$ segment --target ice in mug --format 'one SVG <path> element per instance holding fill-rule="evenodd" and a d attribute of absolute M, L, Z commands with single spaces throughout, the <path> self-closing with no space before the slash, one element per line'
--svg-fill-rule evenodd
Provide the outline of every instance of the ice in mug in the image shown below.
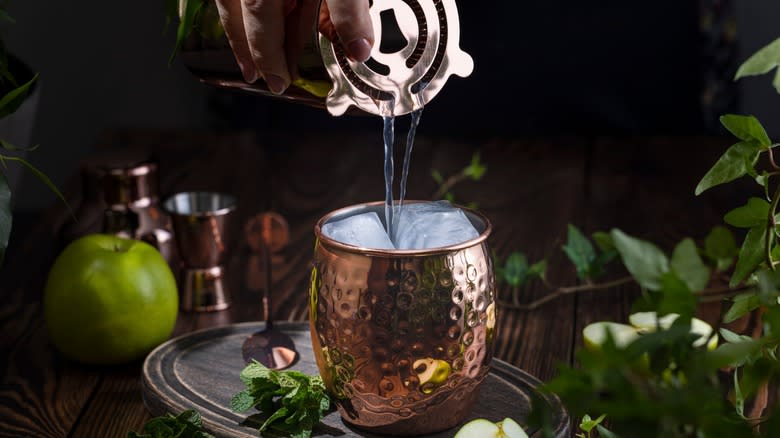
<path fill-rule="evenodd" d="M 322 225 L 323 234 L 339 242 L 364 248 L 375 249 L 384 249 L 415 250 L 445 247 L 465 242 L 477 238 L 479 234 L 462 210 L 445 201 L 411 203 L 402 206 L 397 213 L 392 232 L 390 237 L 376 212 L 364 213 Z"/>

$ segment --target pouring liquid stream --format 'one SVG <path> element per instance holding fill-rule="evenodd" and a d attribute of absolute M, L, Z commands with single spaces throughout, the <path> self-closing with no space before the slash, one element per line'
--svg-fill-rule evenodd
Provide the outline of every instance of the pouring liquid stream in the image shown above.
<path fill-rule="evenodd" d="M 394 167 L 393 149 L 395 138 L 395 117 L 391 111 L 383 112 L 383 135 L 384 157 L 385 199 L 385 218 L 386 230 L 389 236 L 393 236 L 395 230 L 394 226 L 394 218 L 401 213 L 403 206 L 403 202 L 406 196 L 408 177 L 412 152 L 416 135 L 417 128 L 423 111 L 423 106 L 421 106 L 411 113 L 411 121 L 407 137 L 401 179 L 399 188 L 400 192 L 399 201 L 396 209 L 394 205 L 393 189 Z"/>

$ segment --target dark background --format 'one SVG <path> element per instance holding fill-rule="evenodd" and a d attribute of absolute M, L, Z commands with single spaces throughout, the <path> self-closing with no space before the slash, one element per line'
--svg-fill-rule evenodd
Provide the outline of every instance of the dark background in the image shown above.
<path fill-rule="evenodd" d="M 418 135 L 474 139 L 555 135 L 625 136 L 638 135 L 695 135 L 719 133 L 713 123 L 717 115 L 727 111 L 751 112 L 761 117 L 775 135 L 780 134 L 780 125 L 773 116 L 780 104 L 770 85 L 770 77 L 747 80 L 735 85 L 728 81 L 740 60 L 780 35 L 775 24 L 780 20 L 780 3 L 773 0 L 733 1 L 662 0 L 651 2 L 536 0 L 485 3 L 459 0 L 463 48 L 475 58 L 475 72 L 467 79 L 453 78 L 427 109 Z M 45 2 L 41 0 L 12 0 L 8 6 L 17 23 L 5 29 L 10 47 L 41 73 L 41 98 L 33 143 L 43 145 L 30 158 L 59 185 L 76 172 L 78 163 L 106 129 L 123 127 L 200 129 L 299 130 L 303 133 L 338 130 L 346 132 L 375 132 L 379 141 L 380 120 L 372 117 L 344 117 L 335 119 L 321 111 L 260 98 L 220 92 L 201 85 L 179 64 L 167 65 L 174 32 L 164 33 L 164 2 Z M 16 209 L 38 209 L 52 201 L 50 192 L 27 175 L 16 188 Z M 715 15 L 714 31 L 702 31 L 704 3 Z M 721 34 L 736 34 L 734 44 L 722 44 Z M 710 106 L 701 99 L 713 91 L 715 98 Z"/>

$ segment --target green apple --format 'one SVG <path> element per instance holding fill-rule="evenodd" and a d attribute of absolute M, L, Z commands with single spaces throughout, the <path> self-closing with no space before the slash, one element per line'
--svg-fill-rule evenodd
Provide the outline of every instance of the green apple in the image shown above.
<path fill-rule="evenodd" d="M 497 424 L 485 419 L 475 419 L 465 424 L 456 434 L 454 438 L 528 438 L 528 436 L 522 428 L 515 421 L 510 418 L 506 418 Z"/>
<path fill-rule="evenodd" d="M 659 327 L 667 330 L 680 315 L 673 313 L 665 315 L 659 319 L 656 312 L 639 312 L 629 315 L 629 322 L 642 333 L 655 331 Z M 711 325 L 697 318 L 692 318 L 690 332 L 700 336 L 694 341 L 693 346 L 698 347 L 703 346 L 706 342 L 708 350 L 714 350 L 718 344 L 718 337 L 716 333 L 713 337 L 713 329 Z"/>
<path fill-rule="evenodd" d="M 175 279 L 166 261 L 155 248 L 144 242 L 125 239 L 110 235 L 95 234 L 80 238 L 65 248 L 55 261 L 49 273 L 43 297 L 43 310 L 52 343 L 66 356 L 80 362 L 92 364 L 117 364 L 139 358 L 167 339 L 173 330 L 178 311 L 178 295 Z"/>

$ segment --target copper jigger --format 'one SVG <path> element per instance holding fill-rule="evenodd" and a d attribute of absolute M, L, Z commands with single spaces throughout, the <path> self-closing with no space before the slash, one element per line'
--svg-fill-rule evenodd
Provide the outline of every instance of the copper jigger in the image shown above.
<path fill-rule="evenodd" d="M 224 265 L 235 230 L 234 213 L 236 206 L 236 198 L 226 194 L 210 192 L 182 192 L 174 195 L 166 200 L 163 205 L 171 218 L 174 237 L 182 264 L 182 277 L 180 282 L 181 294 L 181 308 L 186 311 L 214 311 L 226 309 L 230 303 L 229 293 L 223 281 L 225 269 Z"/>
<path fill-rule="evenodd" d="M 338 242 L 321 233 L 324 223 L 371 211 L 382 214 L 384 202 L 347 206 L 323 217 L 315 227 L 316 242 L 311 287 L 310 316 L 313 350 L 320 373 L 344 421 L 376 433 L 392 435 L 419 435 L 437 432 L 456 426 L 469 414 L 477 398 L 479 387 L 488 372 L 493 352 L 496 315 L 496 282 L 487 241 L 492 226 L 484 215 L 468 209 L 463 211 L 480 234 L 477 238 L 447 247 L 419 250 L 381 250 L 362 248 Z"/>

